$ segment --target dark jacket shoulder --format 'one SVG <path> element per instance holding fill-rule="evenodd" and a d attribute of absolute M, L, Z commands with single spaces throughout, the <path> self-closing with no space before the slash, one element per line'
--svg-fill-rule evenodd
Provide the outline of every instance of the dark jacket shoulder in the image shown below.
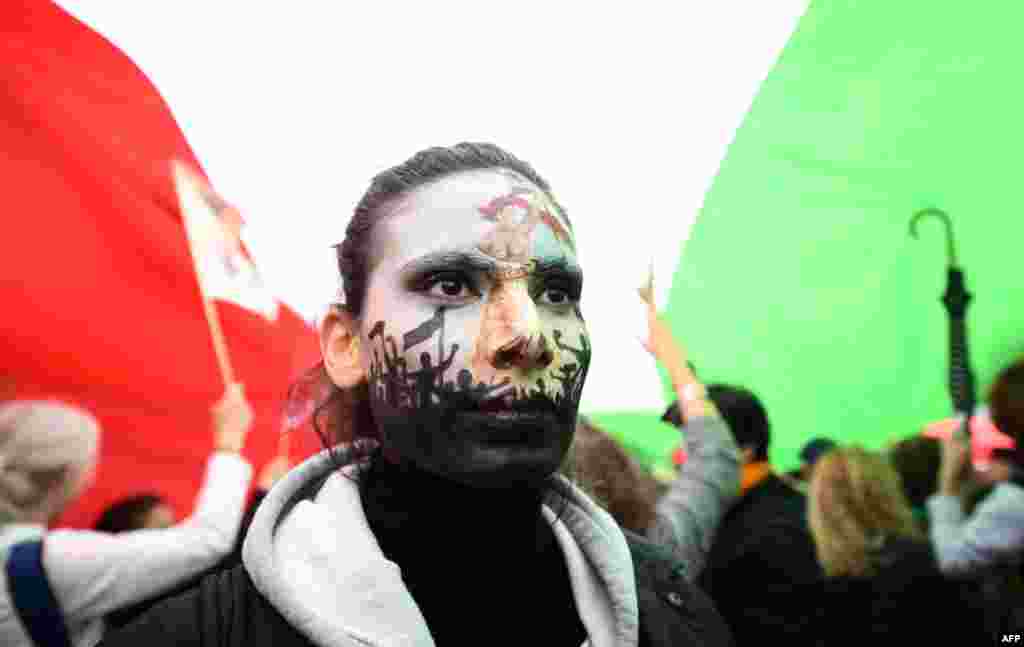
<path fill-rule="evenodd" d="M 699 577 L 700 586 L 708 593 L 733 631 L 737 642 L 742 645 L 755 642 L 797 644 L 805 644 L 805 635 L 816 600 L 801 597 L 798 593 L 819 582 L 823 576 L 817 557 L 815 546 L 806 522 L 806 497 L 772 475 L 746 493 L 726 516 L 717 531 L 704 570 Z"/>
<path fill-rule="evenodd" d="M 181 583 L 170 590 L 130 606 L 115 610 L 105 617 L 107 632 L 127 626 L 139 617 L 162 602 L 179 596 L 195 588 L 205 579 L 213 575 L 227 570 L 242 563 L 242 548 L 247 531 L 260 504 L 267 494 L 265 490 L 257 489 L 253 494 L 248 505 L 232 551 L 217 564 L 209 569 Z"/>
<path fill-rule="evenodd" d="M 750 517 L 761 518 L 781 513 L 787 518 L 800 523 L 806 523 L 806 496 L 788 484 L 775 474 L 771 474 L 760 483 L 746 492 L 727 515 L 725 519 Z"/>
<path fill-rule="evenodd" d="M 206 577 L 195 587 L 181 595 L 165 600 L 128 626 L 107 636 L 100 645 L 104 647 L 123 647 L 143 645 L 147 647 L 260 647 L 264 646 L 299 647 L 314 647 L 310 641 L 293 628 L 256 588 L 244 567 L 239 565 Z"/>
<path fill-rule="evenodd" d="M 751 572 L 760 573 L 758 581 L 802 582 L 819 580 L 821 574 L 813 541 L 806 520 L 806 497 L 783 482 L 776 475 L 771 475 L 744 495 L 727 514 L 717 530 L 705 570 L 701 575 L 701 584 L 716 597 L 717 579 L 723 579 L 722 585 L 731 590 L 735 585 L 722 571 L 739 571 L 746 580 Z"/>
<path fill-rule="evenodd" d="M 820 638 L 835 636 L 834 627 L 845 627 L 846 637 L 855 643 L 885 637 L 889 639 L 912 638 L 914 642 L 982 644 L 992 637 L 983 600 L 964 582 L 948 578 L 940 572 L 930 545 L 926 540 L 901 537 L 888 539 L 875 555 L 876 575 L 869 577 L 831 577 L 824 580 L 817 610 L 816 627 L 813 633 Z"/>
<path fill-rule="evenodd" d="M 733 639 L 730 630 L 710 599 L 702 590 L 689 582 L 685 576 L 687 566 L 675 559 L 669 550 L 625 529 L 624 531 L 634 564 L 640 618 L 640 646 L 656 647 L 674 645 L 705 645 L 709 646 L 732 645 Z"/>

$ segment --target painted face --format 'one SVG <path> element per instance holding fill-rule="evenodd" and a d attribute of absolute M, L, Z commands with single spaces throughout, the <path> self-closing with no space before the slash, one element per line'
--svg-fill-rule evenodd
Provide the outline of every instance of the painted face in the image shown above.
<path fill-rule="evenodd" d="M 590 357 L 589 340 L 579 307 L 582 278 L 570 229 L 556 206 L 539 189 L 513 172 L 481 171 L 453 175 L 415 191 L 390 209 L 375 225 L 372 269 L 360 328 L 361 356 L 370 387 L 373 412 L 386 443 L 403 458 L 425 469 L 474 485 L 500 487 L 515 482 L 539 482 L 558 468 L 572 440 L 580 396 Z"/>

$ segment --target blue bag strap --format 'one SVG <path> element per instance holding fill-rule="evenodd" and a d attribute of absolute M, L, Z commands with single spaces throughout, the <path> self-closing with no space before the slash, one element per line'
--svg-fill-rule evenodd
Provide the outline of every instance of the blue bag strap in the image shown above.
<path fill-rule="evenodd" d="M 10 547 L 6 564 L 7 582 L 13 605 L 22 624 L 36 647 L 72 647 L 69 635 L 62 613 L 43 568 L 43 540 L 35 540 L 16 544 Z"/>

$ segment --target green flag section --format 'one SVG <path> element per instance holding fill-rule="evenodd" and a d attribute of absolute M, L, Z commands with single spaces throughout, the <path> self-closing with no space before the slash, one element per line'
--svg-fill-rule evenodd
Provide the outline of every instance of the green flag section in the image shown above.
<path fill-rule="evenodd" d="M 685 341 L 704 379 L 745 385 L 762 396 L 773 424 L 773 461 L 782 468 L 793 466 L 799 446 L 818 434 L 874 448 L 919 431 L 925 423 L 949 416 L 952 407 L 947 389 L 947 321 L 939 299 L 945 286 L 946 238 L 938 221 L 922 221 L 917 241 L 908 235 L 908 221 L 916 210 L 936 206 L 952 215 L 959 254 L 974 299 L 967 315 L 972 355 L 982 397 L 999 369 L 1024 349 L 1024 283 L 1019 266 L 1024 224 L 1021 204 L 1024 86 L 1019 82 L 1024 50 L 1018 27 L 1024 23 L 1024 4 L 999 0 L 956 3 L 833 0 L 813 3 L 757 96 L 720 169 L 677 268 L 668 309 L 674 331 Z M 647 448 L 654 450 L 661 431 L 647 432 Z"/>

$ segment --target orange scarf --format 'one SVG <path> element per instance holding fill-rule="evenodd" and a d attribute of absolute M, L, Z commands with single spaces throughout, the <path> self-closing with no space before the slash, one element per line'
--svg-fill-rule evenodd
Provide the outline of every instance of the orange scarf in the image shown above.
<path fill-rule="evenodd" d="M 742 466 L 741 475 L 741 495 L 748 491 L 762 482 L 772 473 L 771 466 L 768 461 L 758 461 L 745 464 Z"/>

